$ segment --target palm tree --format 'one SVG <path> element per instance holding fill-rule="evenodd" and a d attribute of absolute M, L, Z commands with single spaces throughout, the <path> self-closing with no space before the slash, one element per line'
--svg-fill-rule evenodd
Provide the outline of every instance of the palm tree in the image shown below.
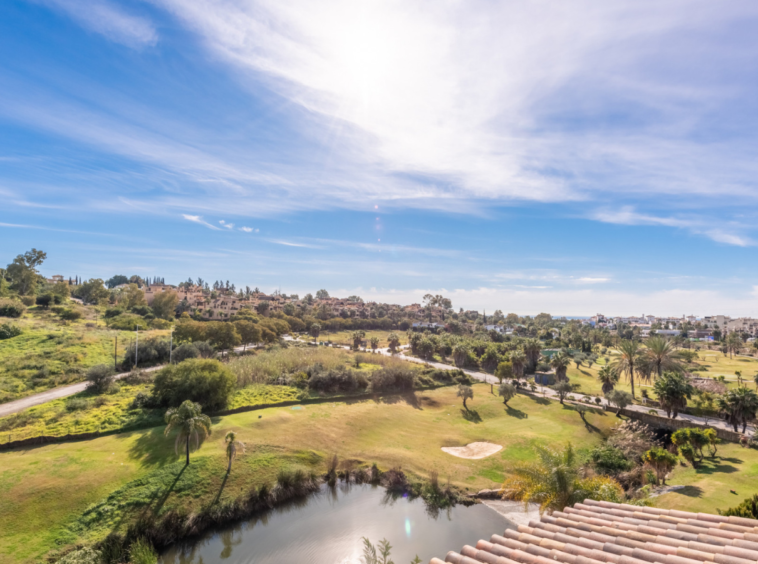
<path fill-rule="evenodd" d="M 738 387 L 740 388 L 730 390 L 718 399 L 718 406 L 720 411 L 725 414 L 725 418 L 733 427 L 735 432 L 739 432 L 737 427 L 742 423 L 742 432 L 744 433 L 746 429 L 748 421 L 753 419 L 758 409 L 758 395 L 753 391 L 745 387 Z"/>
<path fill-rule="evenodd" d="M 669 418 L 676 418 L 678 414 L 687 404 L 687 399 L 690 399 L 696 390 L 686 379 L 682 374 L 671 372 L 666 372 L 654 383 L 654 390 L 658 396 L 661 406 L 666 412 Z"/>
<path fill-rule="evenodd" d="M 391 352 L 394 353 L 396 352 L 397 348 L 400 344 L 400 340 L 397 334 L 393 332 L 389 334 L 388 339 L 388 346 Z"/>
<path fill-rule="evenodd" d="M 526 356 L 523 351 L 519 350 L 515 350 L 510 355 L 510 360 L 512 364 L 514 376 L 518 379 L 521 379 L 524 375 L 524 371 L 526 360 Z"/>
<path fill-rule="evenodd" d="M 528 373 L 534 372 L 539 361 L 540 352 L 542 348 L 542 344 L 538 339 L 530 338 L 524 341 L 523 348 L 527 361 L 527 369 Z"/>
<path fill-rule="evenodd" d="M 618 382 L 619 376 L 617 372 L 612 368 L 607 365 L 601 368 L 597 378 L 602 385 L 602 391 L 604 395 L 609 394 L 615 387 Z"/>
<path fill-rule="evenodd" d="M 675 348 L 673 342 L 656 335 L 649 338 L 646 343 L 646 349 L 644 353 L 646 357 L 657 377 L 660 377 L 664 371 L 680 371 L 682 367 L 681 354 Z"/>
<path fill-rule="evenodd" d="M 556 376 L 556 380 L 560 382 L 561 381 L 567 380 L 566 371 L 571 362 L 571 358 L 565 353 L 562 351 L 553 356 L 550 363 L 555 370 Z"/>
<path fill-rule="evenodd" d="M 615 501 L 623 499 L 623 490 L 617 482 L 611 478 L 603 476 L 588 478 L 582 478 L 580 463 L 570 443 L 561 451 L 552 451 L 543 447 L 535 447 L 538 458 L 536 462 L 519 464 L 511 469 L 512 473 L 503 484 L 501 490 L 504 499 L 523 501 L 525 505 L 532 503 L 539 503 L 540 513 L 558 511 L 585 499 Z"/>
<path fill-rule="evenodd" d="M 613 366 L 617 373 L 625 373 L 629 379 L 631 386 L 632 397 L 635 398 L 634 376 L 634 372 L 638 362 L 639 350 L 640 352 L 639 342 L 632 340 L 621 339 L 618 345 L 619 357 Z"/>
<path fill-rule="evenodd" d="M 237 440 L 235 432 L 229 431 L 225 437 L 226 447 L 226 453 L 228 460 L 228 465 L 227 474 L 230 474 L 233 459 L 236 457 L 240 450 L 243 454 L 245 451 L 245 444 Z"/>
<path fill-rule="evenodd" d="M 167 436 L 174 428 L 178 429 L 178 432 L 175 443 L 175 450 L 178 450 L 178 445 L 182 440 L 186 440 L 186 464 L 189 465 L 190 461 L 189 455 L 190 449 L 190 438 L 194 437 L 197 447 L 201 438 L 204 438 L 211 433 L 211 421 L 209 417 L 201 413 L 202 409 L 200 405 L 189 400 L 185 400 L 178 408 L 170 408 L 165 415 L 165 420 L 167 424 L 164 434 Z"/>
<path fill-rule="evenodd" d="M 370 340 L 370 345 L 373 351 L 376 351 L 379 345 L 379 338 L 377 337 L 372 337 Z"/>

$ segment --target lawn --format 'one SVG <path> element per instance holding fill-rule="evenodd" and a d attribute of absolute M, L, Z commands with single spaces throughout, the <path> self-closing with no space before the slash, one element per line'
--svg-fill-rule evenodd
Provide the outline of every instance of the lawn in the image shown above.
<path fill-rule="evenodd" d="M 149 395 L 153 387 L 150 383 L 131 385 L 122 380 L 111 392 L 99 396 L 84 392 L 62 399 L 49 402 L 0 419 L 0 444 L 42 435 L 55 436 L 93 432 L 107 432 L 145 427 L 162 424 L 164 410 L 146 409 L 133 406 L 134 399 L 140 393 Z M 348 367 L 355 371 L 368 372 L 393 364 L 401 363 L 412 370 L 422 371 L 422 366 L 375 354 L 365 353 L 354 354 L 346 350 L 323 347 L 294 347 L 282 348 L 275 346 L 230 361 L 229 366 L 236 375 L 241 386 L 233 393 L 228 405 L 229 409 L 266 404 L 272 404 L 329 396 L 324 394 L 307 392 L 291 386 L 267 384 L 281 376 L 304 370 L 315 364 L 328 368 Z M 345 397 L 344 393 L 333 397 Z"/>
<path fill-rule="evenodd" d="M 388 348 L 388 337 L 391 333 L 395 333 L 399 338 L 401 345 L 407 344 L 407 337 L 404 331 L 398 330 L 391 331 L 375 330 L 366 330 L 364 339 L 368 347 L 370 347 L 371 339 L 376 336 L 379 340 L 379 348 Z M 322 331 L 319 336 L 318 341 L 324 342 L 329 341 L 338 345 L 349 346 L 353 345 L 352 331 Z"/>
<path fill-rule="evenodd" d="M 664 495 L 656 500 L 656 505 L 665 508 L 674 508 L 686 511 L 715 513 L 717 509 L 723 510 L 737 505 L 745 499 L 758 492 L 758 450 L 745 448 L 733 443 L 726 443 L 719 446 L 716 459 L 705 459 L 701 466 L 695 469 L 688 465 L 677 467 L 666 482 L 671 485 L 686 485 L 684 489 Z M 730 493 L 732 489 L 737 493 Z"/>
<path fill-rule="evenodd" d="M 23 330 L 22 335 L 0 341 L 0 403 L 17 399 L 63 385 L 83 380 L 89 367 L 99 364 L 112 364 L 114 359 L 114 341 L 118 337 L 120 361 L 127 344 L 134 339 L 134 333 L 110 330 L 95 319 L 85 319 L 73 322 L 62 321 L 53 313 L 32 308 L 20 320 L 9 320 Z M 145 336 L 165 334 L 165 331 L 149 331 Z M 94 316 L 95 308 L 83 308 L 89 316 Z"/>
<path fill-rule="evenodd" d="M 525 396 L 514 398 L 509 409 L 482 384 L 477 384 L 468 414 L 463 410 L 453 387 L 373 400 L 357 400 L 247 412 L 214 419 L 213 434 L 192 457 L 191 467 L 180 473 L 184 463 L 173 451 L 173 437 L 164 438 L 162 427 L 99 438 L 91 441 L 41 446 L 0 453 L 0 563 L 39 560 L 49 551 L 83 540 L 94 540 L 127 523 L 138 511 L 167 509 L 178 506 L 197 508 L 213 500 L 236 497 L 253 486 L 272 482 L 280 467 L 300 466 L 324 472 L 326 458 L 334 453 L 367 465 L 376 462 L 383 470 L 395 466 L 422 478 L 436 469 L 442 479 L 472 490 L 495 486 L 502 480 L 506 464 L 532 457 L 532 444 L 560 445 L 570 440 L 582 450 L 597 444 L 617 419 L 608 414 L 588 414 L 589 428 L 584 425 L 576 412 L 559 404 Z M 441 446 L 458 446 L 484 440 L 504 445 L 503 451 L 483 460 L 463 460 L 441 452 Z M 225 464 L 223 436 L 232 429 L 247 446 L 247 453 L 239 458 L 229 479 L 223 482 Z"/>

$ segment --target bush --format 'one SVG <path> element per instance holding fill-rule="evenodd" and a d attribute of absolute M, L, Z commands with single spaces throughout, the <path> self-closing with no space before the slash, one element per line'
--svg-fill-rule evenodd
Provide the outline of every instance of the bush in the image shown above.
<path fill-rule="evenodd" d="M 101 564 L 101 553 L 88 547 L 86 547 L 81 549 L 70 552 L 60 559 L 57 564 Z"/>
<path fill-rule="evenodd" d="M 171 322 L 164 319 L 159 318 L 155 318 L 150 321 L 149 325 L 151 329 L 163 330 L 168 329 L 172 326 Z"/>
<path fill-rule="evenodd" d="M 37 295 L 35 302 L 36 305 L 44 309 L 48 309 L 53 302 L 53 296 L 49 294 Z"/>
<path fill-rule="evenodd" d="M 89 403 L 86 399 L 82 398 L 72 398 L 66 401 L 65 406 L 66 410 L 70 412 L 76 411 L 85 410 L 89 408 Z"/>
<path fill-rule="evenodd" d="M 173 352 L 172 357 L 175 363 L 179 363 L 189 359 L 197 358 L 201 355 L 196 345 L 192 343 L 185 343 L 176 348 Z"/>
<path fill-rule="evenodd" d="M 9 323 L 5 323 L 0 325 L 0 340 L 9 339 L 22 334 L 22 330 L 18 327 Z"/>
<path fill-rule="evenodd" d="M 218 360 L 190 359 L 177 364 L 166 367 L 159 371 L 155 378 L 153 392 L 159 405 L 177 407 L 184 401 L 188 400 L 199 403 L 206 410 L 219 410 L 225 407 L 235 387 L 236 379 L 233 373 Z"/>
<path fill-rule="evenodd" d="M 364 390 L 369 386 L 369 381 L 363 373 L 357 372 L 344 368 L 338 368 L 329 370 L 313 370 L 308 383 L 309 389 L 326 393 L 342 393 L 360 391 Z"/>
<path fill-rule="evenodd" d="M 13 300 L 0 298 L 0 317 L 5 317 L 18 318 L 22 316 L 26 310 L 25 305 L 17 300 Z"/>
<path fill-rule="evenodd" d="M 108 308 L 106 309 L 104 314 L 104 318 L 107 319 L 113 318 L 124 313 L 123 309 L 118 307 L 114 307 L 112 308 Z"/>
<path fill-rule="evenodd" d="M 598 473 L 612 476 L 630 470 L 634 465 L 629 461 L 622 450 L 608 444 L 604 444 L 595 448 L 590 454 L 593 466 Z"/>
<path fill-rule="evenodd" d="M 28 307 L 34 306 L 36 302 L 36 298 L 33 296 L 22 296 L 20 299 L 23 304 L 24 305 Z"/>
<path fill-rule="evenodd" d="M 68 321 L 75 321 L 82 318 L 83 315 L 80 311 L 62 307 L 53 307 L 52 310 L 55 313 L 62 319 Z"/>
<path fill-rule="evenodd" d="M 730 508 L 723 512 L 719 510 L 719 514 L 726 516 L 733 516 L 754 519 L 758 519 L 758 494 L 754 494 L 752 498 L 748 498 L 738 505 L 736 507 Z"/>
<path fill-rule="evenodd" d="M 408 391 L 413 389 L 415 379 L 414 374 L 409 368 L 391 366 L 374 371 L 371 375 L 370 388 L 371 392 L 400 391 Z"/>
<path fill-rule="evenodd" d="M 124 313 L 108 319 L 106 322 L 111 329 L 129 331 L 134 331 L 136 327 L 146 328 L 148 323 L 140 316 L 128 313 Z"/>
<path fill-rule="evenodd" d="M 150 542 L 140 538 L 135 541 L 130 547 L 129 552 L 130 557 L 129 560 L 130 564 L 156 564 L 158 560 L 158 555 Z"/>
<path fill-rule="evenodd" d="M 102 364 L 91 367 L 88 371 L 86 378 L 89 384 L 87 389 L 96 393 L 105 393 L 112 386 L 114 379 L 114 371 L 113 366 Z"/>
<path fill-rule="evenodd" d="M 170 354 L 170 340 L 162 337 L 148 337 L 150 338 L 141 339 L 138 344 L 133 341 L 129 344 L 125 352 L 122 364 L 125 368 L 130 369 L 134 366 L 135 356 L 137 356 L 138 365 L 153 364 L 159 364 L 168 362 Z"/>

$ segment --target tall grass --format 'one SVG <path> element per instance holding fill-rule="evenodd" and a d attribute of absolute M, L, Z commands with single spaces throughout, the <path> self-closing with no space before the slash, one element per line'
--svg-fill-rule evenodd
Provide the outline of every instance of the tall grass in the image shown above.
<path fill-rule="evenodd" d="M 253 355 L 236 358 L 229 363 L 229 367 L 236 376 L 238 387 L 243 387 L 253 384 L 260 384 L 273 383 L 282 376 L 304 371 L 313 366 L 318 365 L 324 370 L 328 371 L 349 366 L 355 365 L 354 355 L 343 349 L 324 347 L 296 347 L 280 348 L 276 347 Z M 364 354 L 361 359 L 362 363 L 378 364 L 384 367 L 397 365 L 408 366 L 408 363 L 401 360 L 376 354 Z"/>

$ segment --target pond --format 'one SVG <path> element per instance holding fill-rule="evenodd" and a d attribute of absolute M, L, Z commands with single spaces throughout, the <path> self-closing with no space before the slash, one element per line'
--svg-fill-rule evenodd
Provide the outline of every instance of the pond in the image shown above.
<path fill-rule="evenodd" d="M 474 544 L 480 539 L 513 527 L 512 523 L 486 505 L 459 506 L 436 513 L 428 512 L 422 499 L 392 498 L 383 488 L 369 485 L 347 485 L 330 488 L 325 486 L 318 494 L 273 510 L 255 518 L 214 531 L 199 538 L 172 547 L 161 555 L 161 564 L 235 564 L 239 563 L 270 564 L 308 563 L 313 564 L 360 564 L 362 552 L 362 537 L 367 537 L 375 544 L 385 537 L 392 546 L 392 560 L 397 564 L 408 564 L 417 554 L 425 564 L 434 556 L 443 558 L 449 549 L 459 551 L 464 544 Z"/>

